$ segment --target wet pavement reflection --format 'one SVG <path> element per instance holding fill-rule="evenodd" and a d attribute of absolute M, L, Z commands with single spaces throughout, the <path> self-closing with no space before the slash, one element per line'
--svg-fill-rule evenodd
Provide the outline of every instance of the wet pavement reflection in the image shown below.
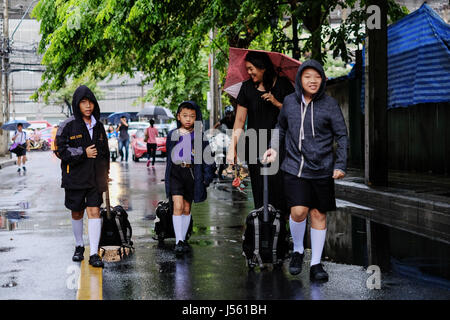
<path fill-rule="evenodd" d="M 421 284 L 388 274 L 383 275 L 382 290 L 369 290 L 366 285 L 368 275 L 363 267 L 329 262 L 324 262 L 325 269 L 329 272 L 330 282 L 323 284 L 312 284 L 309 279 L 310 251 L 307 249 L 302 274 L 293 277 L 287 270 L 288 260 L 282 269 L 249 271 L 242 255 L 242 238 L 245 218 L 252 207 L 253 200 L 250 185 L 244 190 L 248 193 L 232 192 L 230 183 L 218 183 L 209 187 L 207 201 L 193 205 L 192 211 L 194 223 L 193 234 L 189 241 L 193 251 L 180 259 L 173 254 L 174 239 L 168 239 L 161 245 L 153 238 L 155 211 L 158 201 L 165 198 L 164 180 L 165 160 L 158 158 L 154 168 L 147 168 L 145 162 L 111 162 L 110 176 L 113 180 L 110 186 L 111 205 L 122 205 L 128 213 L 133 230 L 135 253 L 123 261 L 106 263 L 103 272 L 103 299 L 244 299 L 358 299 L 450 299 L 450 291 Z M 33 153 L 27 176 L 20 176 L 11 168 L 0 169 L 0 178 L 7 182 L 0 187 L 1 226 L 0 231 L 0 299 L 76 299 L 76 291 L 67 287 L 68 268 L 77 265 L 71 261 L 74 245 L 69 211 L 64 208 L 64 191 L 60 187 L 60 176 L 59 161 L 49 153 Z M 4 228 L 12 221 L 15 225 L 14 229 Z M 84 241 L 88 243 L 86 220 Z"/>

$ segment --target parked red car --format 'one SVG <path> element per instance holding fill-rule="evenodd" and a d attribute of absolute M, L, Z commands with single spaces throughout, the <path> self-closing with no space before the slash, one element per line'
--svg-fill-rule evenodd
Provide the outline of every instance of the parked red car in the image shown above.
<path fill-rule="evenodd" d="M 137 162 L 143 157 L 147 158 L 147 145 L 145 141 L 144 143 L 145 134 L 144 130 L 139 129 L 133 136 L 131 143 L 132 155 L 132 159 Z M 157 147 L 156 156 L 160 156 L 165 157 L 166 155 L 166 142 L 168 131 L 166 128 L 158 128 L 159 137 L 156 137 Z"/>

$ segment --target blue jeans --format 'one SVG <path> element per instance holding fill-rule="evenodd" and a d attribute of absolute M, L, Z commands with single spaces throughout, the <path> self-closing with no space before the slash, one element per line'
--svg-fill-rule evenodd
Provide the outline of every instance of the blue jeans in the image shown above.
<path fill-rule="evenodd" d="M 125 161 L 128 161 L 129 149 L 129 139 L 125 139 L 127 140 L 119 140 L 118 143 L 119 153 L 121 157 L 121 161 L 123 160 L 124 152 L 123 154 L 122 148 L 125 148 Z"/>

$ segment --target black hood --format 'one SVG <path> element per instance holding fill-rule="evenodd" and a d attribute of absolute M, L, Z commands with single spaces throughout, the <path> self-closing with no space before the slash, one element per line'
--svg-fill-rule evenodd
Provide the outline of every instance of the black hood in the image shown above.
<path fill-rule="evenodd" d="M 306 68 L 312 68 L 316 70 L 321 75 L 322 81 L 319 89 L 317 93 L 314 95 L 313 100 L 317 100 L 318 99 L 324 94 L 326 86 L 326 78 L 324 70 L 322 66 L 318 61 L 312 59 L 306 61 L 302 63 L 298 70 L 295 81 L 295 92 L 297 97 L 299 101 L 302 101 L 303 88 L 301 82 L 301 76 L 303 72 Z"/>
<path fill-rule="evenodd" d="M 187 104 L 188 104 L 194 107 L 196 112 L 196 121 L 202 121 L 202 114 L 199 106 L 193 101 L 185 101 L 181 103 L 180 104 L 177 110 L 176 117 L 176 119 L 181 109 L 181 107 Z M 177 118 L 177 128 L 179 128 L 181 127 L 181 123 Z"/>
<path fill-rule="evenodd" d="M 72 107 L 73 113 L 76 119 L 82 119 L 82 116 L 79 105 L 80 101 L 84 98 L 88 99 L 94 103 L 94 109 L 93 114 L 96 120 L 99 121 L 100 119 L 100 108 L 98 103 L 93 92 L 87 87 L 87 86 L 83 85 L 78 87 L 75 91 L 73 95 L 72 103 Z"/>

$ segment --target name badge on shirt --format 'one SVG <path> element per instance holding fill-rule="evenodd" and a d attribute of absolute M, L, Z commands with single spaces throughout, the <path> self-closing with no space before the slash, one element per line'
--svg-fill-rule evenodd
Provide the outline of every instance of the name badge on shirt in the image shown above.
<path fill-rule="evenodd" d="M 70 140 L 73 140 L 82 138 L 82 134 L 78 134 L 80 135 L 75 135 L 70 137 Z"/>

